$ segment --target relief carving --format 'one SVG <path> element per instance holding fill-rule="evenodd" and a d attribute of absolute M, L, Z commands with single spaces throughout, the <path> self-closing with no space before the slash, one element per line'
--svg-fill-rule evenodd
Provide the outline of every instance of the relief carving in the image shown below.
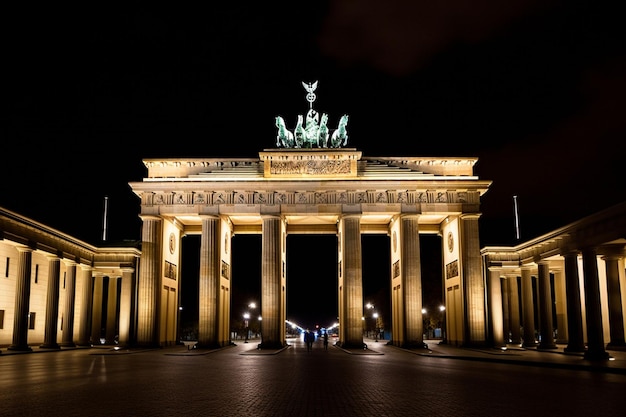
<path fill-rule="evenodd" d="M 350 161 L 346 160 L 310 160 L 308 161 L 271 161 L 270 172 L 274 175 L 325 175 L 346 174 L 350 174 Z"/>

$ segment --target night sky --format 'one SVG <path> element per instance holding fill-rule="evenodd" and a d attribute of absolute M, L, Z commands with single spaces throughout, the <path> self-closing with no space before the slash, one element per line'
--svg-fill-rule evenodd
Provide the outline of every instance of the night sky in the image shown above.
<path fill-rule="evenodd" d="M 478 2 L 455 0 L 442 3 L 421 1 L 336 0 L 280 6 L 266 3 L 215 3 L 201 9 L 179 4 L 115 7 L 111 4 L 79 7 L 12 5 L 3 12 L 3 67 L 1 127 L 0 205 L 96 245 L 102 240 L 104 196 L 109 196 L 108 241 L 140 239 L 139 201 L 127 185 L 146 176 L 142 158 L 193 157 L 257 157 L 260 150 L 275 147 L 274 116 L 283 116 L 290 128 L 308 108 L 301 82 L 319 81 L 314 108 L 329 115 L 329 125 L 335 125 L 342 114 L 349 114 L 348 145 L 368 156 L 477 156 L 476 174 L 494 183 L 482 200 L 481 246 L 516 243 L 513 196 L 518 195 L 521 241 L 530 239 L 624 200 L 626 133 L 626 42 L 621 14 L 601 2 L 527 0 Z M 291 251 L 289 278 L 306 282 L 297 303 L 326 320 L 328 315 L 315 307 L 333 299 L 334 287 L 323 278 L 336 272 L 319 259 L 335 262 L 333 249 L 295 236 L 293 245 L 306 248 Z M 256 244 L 254 237 L 240 236 L 233 240 L 233 283 L 255 274 L 237 270 L 237 248 Z M 366 237 L 363 250 L 388 251 L 387 241 Z M 389 270 L 385 260 L 365 269 L 384 275 Z M 316 270 L 302 266 L 316 258 Z M 293 295 L 287 313 L 295 311 Z"/>

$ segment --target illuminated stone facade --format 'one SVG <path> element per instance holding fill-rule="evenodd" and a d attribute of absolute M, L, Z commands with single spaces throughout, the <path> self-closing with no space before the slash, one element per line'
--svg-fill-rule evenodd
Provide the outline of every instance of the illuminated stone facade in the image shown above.
<path fill-rule="evenodd" d="M 363 347 L 362 320 L 363 313 L 360 234 L 365 233 L 382 233 L 392 238 L 391 253 L 383 255 L 391 257 L 390 286 L 392 290 L 392 342 L 399 346 L 423 346 L 423 335 L 419 233 L 433 233 L 451 237 L 445 241 L 446 264 L 456 264 L 455 275 L 446 277 L 446 307 L 455 314 L 449 317 L 448 339 L 457 344 L 481 345 L 486 342 L 484 289 L 481 270 L 478 228 L 480 198 L 488 189 L 490 182 L 478 179 L 473 171 L 476 158 L 365 157 L 354 148 L 335 149 L 267 149 L 259 153 L 259 158 L 237 159 L 144 159 L 149 174 L 143 181 L 129 184 L 141 200 L 141 215 L 144 220 L 143 248 L 139 286 L 138 344 L 159 345 L 174 342 L 165 336 L 171 332 L 154 323 L 169 323 L 177 307 L 155 308 L 161 300 L 168 300 L 166 289 L 176 285 L 163 277 L 158 268 L 167 261 L 180 266 L 180 253 L 167 251 L 167 242 L 173 240 L 176 248 L 184 234 L 201 234 L 200 308 L 199 345 L 209 347 L 230 344 L 228 318 L 230 314 L 230 278 L 223 268 L 231 265 L 230 240 L 234 234 L 249 233 L 262 234 L 262 307 L 263 327 L 261 349 L 285 346 L 286 267 L 286 235 L 300 233 L 324 233 L 336 235 L 338 239 L 339 344 L 348 347 Z M 462 289 L 469 281 L 471 288 Z"/>
<path fill-rule="evenodd" d="M 229 345 L 231 240 L 235 234 L 254 233 L 262 235 L 262 262 L 263 348 L 274 349 L 285 345 L 285 244 L 288 233 L 321 233 L 337 235 L 338 247 L 337 281 L 339 297 L 340 344 L 347 347 L 362 347 L 362 291 L 360 234 L 383 233 L 390 241 L 390 270 L 392 344 L 419 348 L 422 341 L 420 233 L 433 233 L 441 235 L 447 343 L 463 346 L 486 345 L 501 348 L 511 345 L 548 350 L 565 343 L 569 352 L 583 352 L 588 359 L 609 359 L 607 350 L 626 349 L 624 305 L 626 298 L 625 254 L 626 240 L 626 202 L 513 247 L 478 247 L 479 200 L 491 184 L 473 175 L 474 158 L 364 158 L 355 150 L 343 150 L 354 156 L 356 170 L 347 178 L 327 178 L 315 172 L 299 179 L 265 175 L 265 158 L 275 151 L 267 149 L 259 159 L 179 159 L 145 160 L 149 176 L 130 186 L 141 199 L 142 246 L 96 247 L 13 212 L 0 208 L 0 347 L 11 350 L 58 349 L 65 346 L 117 345 L 164 346 L 176 343 L 181 260 L 180 238 L 187 234 L 201 234 L 199 345 L 207 347 Z M 324 160 L 325 150 L 300 150 L 302 158 Z"/>
<path fill-rule="evenodd" d="M 626 350 L 624 330 L 626 322 L 623 311 L 626 300 L 626 281 L 624 259 L 626 255 L 626 203 L 615 206 L 514 247 L 487 247 L 482 249 L 483 268 L 488 291 L 489 326 L 491 330 L 490 344 L 497 347 L 515 346 L 534 347 L 541 349 L 555 349 L 557 343 L 567 344 L 566 352 L 583 352 L 588 359 L 606 359 L 610 356 L 604 349 Z"/>
<path fill-rule="evenodd" d="M 7 346 L 9 350 L 31 351 L 33 343 L 44 349 L 59 349 L 63 347 L 105 344 L 126 346 L 134 343 L 136 306 L 134 302 L 136 287 L 136 275 L 140 254 L 138 247 L 96 247 L 13 212 L 0 208 L 0 256 L 3 274 L 0 280 L 0 346 Z"/>

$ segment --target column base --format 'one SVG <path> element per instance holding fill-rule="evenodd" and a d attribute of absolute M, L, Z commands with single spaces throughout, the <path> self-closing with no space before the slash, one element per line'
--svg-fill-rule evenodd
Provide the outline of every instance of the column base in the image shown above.
<path fill-rule="evenodd" d="M 610 342 L 609 344 L 608 342 L 606 349 L 610 350 L 625 351 L 626 351 L 626 343 L 622 342 Z"/>
<path fill-rule="evenodd" d="M 57 349 L 57 350 L 61 348 L 59 344 L 55 343 L 49 343 L 47 344 L 45 343 L 39 346 L 40 348 L 49 349 Z"/>
<path fill-rule="evenodd" d="M 605 351 L 600 351 L 594 352 L 586 351 L 583 356 L 584 359 L 594 361 L 601 361 L 608 360 L 611 358 L 609 354 Z"/>
<path fill-rule="evenodd" d="M 59 345 L 62 347 L 76 347 L 76 344 L 73 342 L 63 342 Z"/>
<path fill-rule="evenodd" d="M 32 348 L 29 346 L 24 346 L 12 345 L 8 347 L 7 350 L 15 351 L 19 351 L 28 352 L 32 351 Z"/>
<path fill-rule="evenodd" d="M 411 342 L 405 342 L 401 347 L 405 349 L 428 349 L 428 344 L 422 341 L 422 342 L 417 341 L 413 341 Z"/>
<path fill-rule="evenodd" d="M 584 353 L 585 351 L 585 349 L 584 345 L 568 345 L 564 350 L 565 353 Z"/>
<path fill-rule="evenodd" d="M 275 350 L 284 348 L 286 345 L 280 342 L 262 342 L 257 345 L 257 349 L 262 350 L 266 350 L 264 349 L 271 350 Z"/>

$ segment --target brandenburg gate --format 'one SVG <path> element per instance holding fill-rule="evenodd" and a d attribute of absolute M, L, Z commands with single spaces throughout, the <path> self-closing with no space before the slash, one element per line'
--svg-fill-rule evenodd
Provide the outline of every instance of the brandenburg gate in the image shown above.
<path fill-rule="evenodd" d="M 475 158 L 455 157 L 365 157 L 358 149 L 347 147 L 347 115 L 342 116 L 335 131 L 327 128 L 328 115 L 316 113 L 312 106 L 316 84 L 304 84 L 310 106 L 306 119 L 299 115 L 296 128 L 290 132 L 281 117 L 275 118 L 278 131 L 275 148 L 260 150 L 258 158 L 144 159 L 148 177 L 129 185 L 141 199 L 142 242 L 138 288 L 137 344 L 148 346 L 159 346 L 176 343 L 181 237 L 191 234 L 200 234 L 199 307 L 198 346 L 209 348 L 230 344 L 231 239 L 238 234 L 262 234 L 261 315 L 264 321 L 260 349 L 277 349 L 286 345 L 286 237 L 290 234 L 331 234 L 337 236 L 337 267 L 339 343 L 342 347 L 363 348 L 362 321 L 363 307 L 361 233 L 383 233 L 390 238 L 390 258 L 389 285 L 391 289 L 391 338 L 394 346 L 421 347 L 423 342 L 421 267 L 419 237 L 421 233 L 440 234 L 442 243 L 447 342 L 462 345 L 484 345 L 486 341 L 485 285 L 483 280 L 479 236 L 480 198 L 492 183 L 474 176 Z"/>
<path fill-rule="evenodd" d="M 141 200 L 142 248 L 138 286 L 138 321 L 137 342 L 141 345 L 162 345 L 176 342 L 177 293 L 180 282 L 177 275 L 181 261 L 180 240 L 186 234 L 201 234 L 199 285 L 199 346 L 214 347 L 229 344 L 231 240 L 236 234 L 253 233 L 262 234 L 261 314 L 263 318 L 262 349 L 285 346 L 286 292 L 286 235 L 299 233 L 336 234 L 338 241 L 337 281 L 339 298 L 339 344 L 348 347 L 363 346 L 362 319 L 363 315 L 361 233 L 383 233 L 391 238 L 390 253 L 390 270 L 392 341 L 397 346 L 421 346 L 422 340 L 420 233 L 433 233 L 442 235 L 448 342 L 467 345 L 485 343 L 485 290 L 482 276 L 479 234 L 480 199 L 491 183 L 479 180 L 473 173 L 475 158 L 365 157 L 355 148 L 277 148 L 260 151 L 258 158 L 230 159 L 146 159 L 148 175 L 143 181 L 129 184 Z"/>

